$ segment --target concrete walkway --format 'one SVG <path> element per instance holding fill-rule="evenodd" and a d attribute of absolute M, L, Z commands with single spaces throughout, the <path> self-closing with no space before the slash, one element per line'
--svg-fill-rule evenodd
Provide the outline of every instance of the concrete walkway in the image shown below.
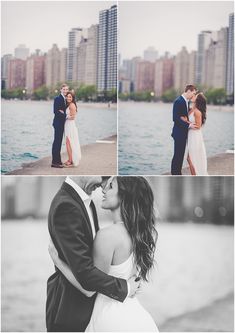
<path fill-rule="evenodd" d="M 63 168 L 61 169 L 51 167 L 51 156 L 43 158 L 35 162 L 24 164 L 21 169 L 18 169 L 5 174 L 8 175 L 113 175 L 117 174 L 117 136 L 112 136 L 102 140 L 98 140 L 96 143 L 82 146 L 81 149 L 82 155 L 82 159 L 78 167 Z M 67 154 L 63 152 L 62 157 L 62 161 L 67 161 Z"/>
<path fill-rule="evenodd" d="M 209 156 L 207 160 L 208 166 L 208 174 L 211 175 L 219 175 L 217 176 L 224 175 L 234 175 L 234 153 L 233 151 L 229 151 L 227 152 L 218 154 L 214 156 L 210 157 Z M 188 167 L 182 169 L 182 175 L 191 175 Z M 163 174 L 165 175 L 170 175 L 170 172 L 166 173 Z"/>
<path fill-rule="evenodd" d="M 218 300 L 214 302 L 210 305 L 202 308 L 196 311 L 190 312 L 185 314 L 168 320 L 162 325 L 160 325 L 159 330 L 161 332 L 234 332 L 234 296 L 235 295 L 231 294 L 226 297 L 222 299 Z"/>

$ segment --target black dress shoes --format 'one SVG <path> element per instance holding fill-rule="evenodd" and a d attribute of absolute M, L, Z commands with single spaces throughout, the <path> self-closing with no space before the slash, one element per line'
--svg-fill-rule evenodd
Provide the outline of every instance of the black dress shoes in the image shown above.
<path fill-rule="evenodd" d="M 58 168 L 63 168 L 64 167 L 63 164 L 52 163 L 51 166 L 51 167 Z"/>

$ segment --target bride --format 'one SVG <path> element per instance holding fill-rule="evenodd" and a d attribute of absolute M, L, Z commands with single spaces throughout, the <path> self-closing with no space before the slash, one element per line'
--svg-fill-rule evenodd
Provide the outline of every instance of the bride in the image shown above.
<path fill-rule="evenodd" d="M 196 92 L 194 96 L 192 97 L 191 101 L 193 103 L 188 115 L 190 117 L 188 121 L 185 116 L 181 119 L 187 122 L 196 124 L 197 129 L 193 129 L 189 128 L 187 142 L 187 159 L 190 169 L 191 175 L 208 175 L 207 170 L 207 159 L 205 146 L 201 127 L 205 124 L 206 118 L 206 99 L 202 92 Z"/>
<path fill-rule="evenodd" d="M 66 146 L 68 155 L 68 159 L 64 164 L 65 167 L 78 166 L 79 162 L 81 159 L 81 152 L 79 140 L 77 127 L 76 126 L 75 119 L 77 111 L 77 108 L 74 94 L 73 93 L 69 91 L 66 96 L 67 106 L 68 104 L 66 111 L 66 119 L 64 127 L 64 133 L 66 141 Z"/>
<path fill-rule="evenodd" d="M 95 266 L 107 274 L 125 279 L 129 279 L 133 274 L 137 274 L 141 280 L 148 281 L 148 277 L 154 263 L 154 255 L 157 237 L 157 232 L 155 229 L 155 221 L 153 204 L 154 200 L 153 193 L 150 186 L 144 177 L 119 177 L 115 176 L 110 178 L 102 192 L 103 192 L 102 208 L 111 210 L 113 223 L 108 227 L 99 230 L 94 241 L 93 248 L 93 256 Z M 139 302 L 136 297 L 127 297 L 123 303 L 117 301 L 102 294 L 98 294 L 95 303 L 92 315 L 86 331 L 90 332 L 139 331 L 151 331 L 158 332 L 157 327 L 152 317 Z M 59 258 L 55 248 L 52 244 L 49 248 L 50 254 L 55 264 L 73 285 L 87 296 L 92 296 L 94 292 L 89 292 L 81 288 L 68 266 Z"/>

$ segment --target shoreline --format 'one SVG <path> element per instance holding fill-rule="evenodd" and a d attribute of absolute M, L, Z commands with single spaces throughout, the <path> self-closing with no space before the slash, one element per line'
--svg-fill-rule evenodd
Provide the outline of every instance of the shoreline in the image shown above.
<path fill-rule="evenodd" d="M 234 174 L 234 151 L 233 151 L 228 150 L 230 151 L 228 151 L 211 156 L 207 157 L 208 172 L 208 176 L 212 176 L 210 175 L 216 176 L 229 175 L 233 176 Z M 182 170 L 182 175 L 191 175 L 189 167 L 184 167 Z M 161 174 L 164 175 L 171 175 L 171 174 L 168 170 L 168 172 Z"/>
<path fill-rule="evenodd" d="M 234 321 L 233 317 L 234 311 L 234 295 L 235 294 L 231 293 L 223 298 L 216 300 L 211 304 L 194 311 L 189 312 L 176 317 L 171 318 L 167 320 L 161 325 L 159 327 L 160 332 L 234 332 Z"/>
<path fill-rule="evenodd" d="M 81 161 L 79 165 L 75 167 L 65 168 L 51 168 L 51 156 L 44 157 L 34 162 L 26 163 L 22 164 L 21 168 L 10 171 L 6 173 L 2 174 L 2 176 L 13 175 L 115 175 L 117 172 L 117 136 L 113 135 L 103 139 L 90 144 L 81 146 L 82 157 Z M 67 157 L 67 153 L 62 151 L 61 155 L 62 161 L 66 161 Z"/>
<path fill-rule="evenodd" d="M 78 101 L 77 104 L 78 107 L 96 108 L 101 109 L 99 108 L 115 109 L 116 111 L 117 107 L 117 103 L 110 103 L 110 105 L 107 101 L 106 103 L 102 102 L 84 102 Z M 33 102 L 39 103 L 37 102 L 51 103 L 52 107 L 53 105 L 53 100 L 22 100 L 18 99 L 16 100 L 12 99 L 10 100 L 6 99 L 2 99 L 2 103 L 3 101 L 7 103 L 9 102 L 11 103 L 26 102 L 35 103 Z"/>
<path fill-rule="evenodd" d="M 149 101 L 138 101 L 130 100 L 126 101 L 118 100 L 118 103 L 122 104 L 126 103 L 141 104 L 157 104 L 159 105 L 164 104 L 171 105 L 173 108 L 173 102 L 169 102 L 155 101 L 147 102 Z M 234 105 L 219 105 L 207 104 L 207 108 L 209 109 L 211 108 L 215 109 L 213 111 L 233 112 L 234 112 Z"/>

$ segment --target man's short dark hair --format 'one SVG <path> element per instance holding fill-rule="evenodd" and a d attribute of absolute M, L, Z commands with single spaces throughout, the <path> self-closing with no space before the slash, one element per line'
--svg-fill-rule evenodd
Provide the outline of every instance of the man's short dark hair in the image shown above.
<path fill-rule="evenodd" d="M 190 85 L 186 85 L 185 90 L 186 93 L 189 89 L 191 91 L 196 90 L 196 87 L 194 85 L 188 84 Z"/>

